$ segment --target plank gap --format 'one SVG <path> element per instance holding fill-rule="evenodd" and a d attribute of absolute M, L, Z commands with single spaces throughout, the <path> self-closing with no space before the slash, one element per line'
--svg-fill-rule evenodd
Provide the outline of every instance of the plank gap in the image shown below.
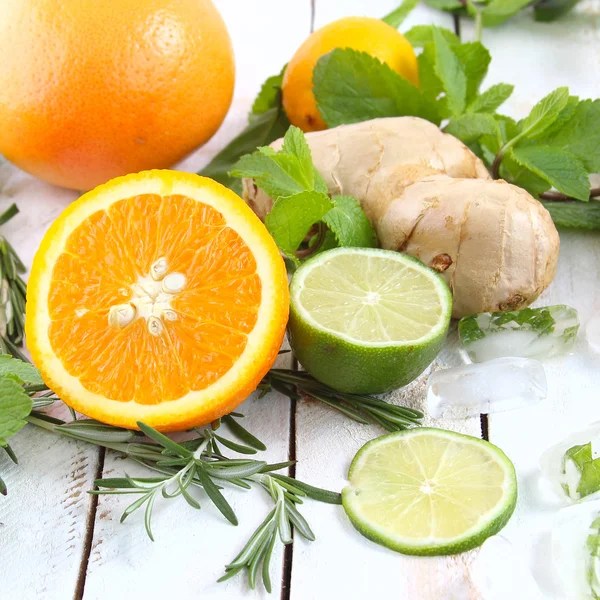
<path fill-rule="evenodd" d="M 294 529 L 292 526 L 292 542 L 284 547 L 283 566 L 281 596 L 281 600 L 290 600 L 293 559 Z M 290 398 L 289 436 L 288 455 L 288 461 L 294 462 L 288 469 L 288 475 L 294 479 L 296 475 L 296 414 L 297 402 L 295 398 Z M 292 362 L 291 366 L 292 370 L 298 370 L 298 361 L 292 354 Z M 312 4 L 314 7 L 314 0 L 312 0 Z"/>
<path fill-rule="evenodd" d="M 487 441 L 489 441 L 489 428 L 488 415 L 486 414 L 481 414 L 480 416 L 481 428 L 481 434 L 483 439 Z"/>
<path fill-rule="evenodd" d="M 316 10 L 316 0 L 311 0 L 310 3 L 311 8 L 310 27 L 310 33 L 314 33 L 314 29 Z"/>
<path fill-rule="evenodd" d="M 461 35 L 460 16 L 457 14 L 453 14 L 453 20 L 455 33 L 460 39 Z"/>
<path fill-rule="evenodd" d="M 86 529 L 82 557 L 74 593 L 73 600 L 82 600 L 83 598 L 86 579 L 89 560 L 91 553 L 95 526 L 99 495 L 93 494 L 91 498 L 90 509 L 86 523 Z M 103 446 L 99 450 L 98 460 L 94 476 L 94 481 L 102 477 L 105 462 L 106 450 Z"/>

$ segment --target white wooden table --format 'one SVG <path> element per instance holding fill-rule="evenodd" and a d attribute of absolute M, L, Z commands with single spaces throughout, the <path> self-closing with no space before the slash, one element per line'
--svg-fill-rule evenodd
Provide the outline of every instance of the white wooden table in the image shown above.
<path fill-rule="evenodd" d="M 103 598 L 237 598 L 268 597 L 264 591 L 251 592 L 242 576 L 218 585 L 217 578 L 267 512 L 270 503 L 260 491 L 228 494 L 241 522 L 238 527 L 229 526 L 207 502 L 199 513 L 180 502 L 163 502 L 155 508 L 155 544 L 147 538 L 138 514 L 122 525 L 118 521 L 128 499 L 118 496 L 93 497 L 87 494 L 95 477 L 140 471 L 111 454 L 28 427 L 13 440 L 20 462 L 17 467 L 0 453 L 0 470 L 11 488 L 8 498 L 0 498 L 0 597 L 15 600 L 95 600 Z M 473 600 L 481 598 L 468 570 L 478 551 L 447 558 L 407 558 L 366 541 L 353 530 L 340 507 L 307 502 L 303 510 L 318 539 L 311 544 L 298 539 L 284 552 L 279 549 L 272 563 L 273 597 L 296 600 L 335 598 L 403 598 L 411 600 Z M 540 503 L 536 486 L 538 456 L 553 441 L 600 418 L 600 358 L 587 354 L 583 344 L 577 354 L 548 363 L 549 397 L 543 404 L 529 409 L 459 422 L 425 420 L 429 424 L 487 437 L 505 450 L 517 467 L 521 492 L 516 513 L 502 534 L 514 544 L 515 552 L 531 567 L 547 598 L 554 598 L 549 572 L 548 532 L 553 512 Z M 197 171 L 245 125 L 248 109 L 263 80 L 280 69 L 312 29 L 345 15 L 383 16 L 398 4 L 393 0 L 216 0 L 233 38 L 237 63 L 236 95 L 230 112 L 218 135 L 179 166 L 182 170 Z M 576 13 L 553 24 L 538 24 L 527 14 L 483 35 L 493 57 L 487 84 L 505 81 L 517 85 L 505 111 L 516 117 L 526 114 L 537 100 L 561 84 L 582 97 L 600 97 L 600 0 L 583 0 Z M 267 444 L 266 461 L 297 460 L 296 476 L 317 486 L 341 490 L 351 457 L 364 442 L 384 432 L 376 427 L 358 425 L 316 403 L 300 403 L 294 408 L 286 398 L 273 394 L 262 400 L 252 397 L 241 407 L 247 427 Z M 0 208 L 16 201 L 22 212 L 4 229 L 28 265 L 46 228 L 77 194 L 39 182 L 9 165 L 0 166 Z M 558 277 L 538 304 L 566 302 L 578 308 L 583 322 L 600 309 L 600 234 L 562 233 Z M 459 27 L 463 40 L 474 38 L 473 24 L 420 6 L 403 25 L 402 31 L 421 23 L 436 23 L 452 29 Z M 393 397 L 415 407 L 424 401 L 424 377 Z M 437 363 L 456 363 L 456 353 L 448 347 Z"/>

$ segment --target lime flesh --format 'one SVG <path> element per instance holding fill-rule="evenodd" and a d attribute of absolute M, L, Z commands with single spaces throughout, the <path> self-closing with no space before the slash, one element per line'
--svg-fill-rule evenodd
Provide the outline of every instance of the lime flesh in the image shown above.
<path fill-rule="evenodd" d="M 390 434 L 368 442 L 356 455 L 349 470 L 349 485 L 343 490 L 342 497 L 344 508 L 354 526 L 366 537 L 386 547 L 406 554 L 429 555 L 453 554 L 471 549 L 481 544 L 488 537 L 497 533 L 507 523 L 515 508 L 517 496 L 516 474 L 511 462 L 499 448 L 481 439 L 443 430 L 422 428 Z"/>
<path fill-rule="evenodd" d="M 375 249 L 340 248 L 320 254 L 308 261 L 294 274 L 291 285 L 291 311 L 289 327 L 292 348 L 303 367 L 319 380 L 340 391 L 356 393 L 380 393 L 405 385 L 418 376 L 437 355 L 445 339 L 452 311 L 451 292 L 439 275 L 415 259 L 396 252 Z"/>

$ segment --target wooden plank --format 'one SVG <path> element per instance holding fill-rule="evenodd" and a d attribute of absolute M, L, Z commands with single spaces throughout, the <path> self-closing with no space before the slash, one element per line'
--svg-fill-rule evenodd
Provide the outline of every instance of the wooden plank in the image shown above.
<path fill-rule="evenodd" d="M 274 505 L 266 493 L 260 489 L 244 490 L 229 488 L 224 491 L 240 521 L 237 527 L 230 525 L 200 490 L 192 492 L 203 507 L 200 511 L 191 508 L 180 498 L 168 501 L 159 499 L 154 511 L 153 531 L 156 542 L 152 542 L 146 535 L 141 511 L 134 514 L 123 524 L 119 523 L 122 512 L 135 497 L 114 495 L 100 496 L 83 600 L 140 596 L 151 599 L 168 597 L 176 588 L 179 600 L 195 599 L 205 595 L 215 599 L 238 598 L 250 591 L 244 573 L 224 583 L 216 583 L 224 573 L 224 566 L 234 558 Z M 256 392 L 236 410 L 246 415 L 243 425 L 267 445 L 267 451 L 252 457 L 273 463 L 288 460 L 290 403 L 287 397 L 274 392 L 259 400 Z M 151 471 L 107 453 L 103 476 L 118 477 L 126 471 L 130 474 L 151 476 Z M 274 598 L 280 593 L 283 563 L 282 545 L 277 544 L 272 558 L 271 571 Z M 289 368 L 291 360 L 289 354 L 279 358 L 279 366 Z M 261 588 L 254 596 L 269 597 Z M 233 439 L 225 430 L 224 436 Z"/>
<path fill-rule="evenodd" d="M 272 507 L 272 502 L 262 490 L 245 491 L 234 489 L 225 493 L 240 521 L 238 528 L 229 525 L 202 493 L 196 494 L 203 508 L 199 513 L 180 500 L 157 503 L 153 528 L 156 542 L 151 542 L 146 535 L 141 514 L 136 514 L 121 525 L 118 520 L 131 498 L 120 496 L 100 496 L 96 523 L 84 592 L 84 600 L 141 595 L 150 599 L 165 597 L 175 591 L 181 600 L 196 598 L 205 594 L 213 598 L 240 598 L 249 591 L 245 576 L 241 575 L 220 585 L 215 582 L 224 572 L 224 565 L 233 559 Z M 233 41 L 237 65 L 236 91 L 232 107 L 222 127 L 212 140 L 179 165 L 181 170 L 196 171 L 245 127 L 250 106 L 263 81 L 269 76 L 277 73 L 310 30 L 310 0 L 291 5 L 274 0 L 223 0 L 216 3 L 226 22 Z M 288 460 L 290 411 L 289 399 L 274 393 L 260 400 L 253 394 L 238 410 L 247 416 L 243 424 L 268 446 L 267 452 L 258 454 L 256 458 L 277 462 Z M 108 453 L 105 461 L 104 476 L 115 476 L 126 471 L 138 474 L 144 470 Z M 280 594 L 283 570 L 283 550 L 278 544 L 273 556 L 271 570 L 274 598 Z M 291 366 L 289 354 L 280 358 L 279 366 Z M 254 597 L 268 597 L 263 589 L 254 593 Z"/>
<path fill-rule="evenodd" d="M 304 512 L 317 537 L 316 542 L 308 543 L 301 539 L 294 542 L 291 599 L 298 600 L 329 598 L 381 598 L 398 597 L 423 600 L 470 600 L 478 597 L 468 577 L 468 567 L 473 557 L 472 553 L 452 557 L 432 558 L 419 558 L 400 555 L 368 541 L 355 531 L 340 507 L 307 502 Z M 349 464 L 358 449 L 369 440 L 385 433 L 381 428 L 358 424 L 316 403 L 303 401 L 298 405 L 296 417 L 297 458 L 296 477 L 317 486 L 339 491 L 344 487 Z M 357 0 L 340 3 L 333 0 L 315 0 L 315 28 L 345 15 L 361 15 L 382 17 L 398 5 L 397 0 L 373 0 L 368 3 Z M 390 395 L 389 400 L 423 409 L 427 378 L 425 374 L 409 386 Z M 404 31 L 417 24 L 435 23 L 453 29 L 452 19 L 446 14 L 419 6 L 400 28 Z M 425 419 L 424 424 L 452 429 L 479 436 L 481 432 L 479 419 L 455 422 Z M 456 354 L 444 353 L 432 368 L 436 368 L 456 360 Z"/>
<path fill-rule="evenodd" d="M 98 449 L 86 445 L 65 440 L 28 425 L 10 441 L 19 459 L 19 465 L 14 465 L 4 452 L 0 453 L 0 471 L 9 488 L 8 497 L 0 497 L 0 576 L 4 596 L 14 598 L 69 598 L 73 596 L 80 574 L 80 564 L 85 553 L 91 497 L 85 492 L 91 487 L 98 465 Z M 1 229 L 27 265 L 31 264 L 32 257 L 46 229 L 61 211 L 77 196 L 76 192 L 57 188 L 41 182 L 5 163 L 0 166 L 0 212 L 15 201 L 21 212 Z M 56 415 L 66 419 L 67 410 Z"/>
<path fill-rule="evenodd" d="M 576 352 L 571 356 L 549 360 L 545 363 L 549 393 L 546 401 L 536 407 L 489 416 L 489 438 L 506 452 L 515 464 L 519 479 L 519 500 L 515 514 L 502 534 L 514 544 L 525 557 L 543 591 L 550 596 L 556 589 L 551 574 L 552 566 L 548 549 L 549 533 L 556 507 L 540 493 L 538 461 L 541 453 L 549 446 L 573 431 L 581 429 L 600 418 L 600 406 L 597 392 L 600 382 L 597 358 L 592 355 L 581 333 Z M 552 24 L 536 23 L 525 13 L 501 27 L 484 30 L 483 39 L 492 56 L 488 84 L 502 81 L 515 84 L 515 92 L 503 111 L 516 118 L 522 118 L 538 100 L 558 86 L 568 85 L 572 93 L 593 98 L 600 98 L 600 81 L 592 76 L 600 60 L 600 23 L 592 14 L 600 14 L 600 3 L 596 0 L 584 0 L 573 13 Z M 578 309 L 583 327 L 592 314 L 600 310 L 600 236 L 596 233 L 561 232 L 561 249 L 556 279 L 537 302 L 539 306 L 560 303 L 568 304 Z M 472 23 L 461 20 L 463 38 L 473 37 Z"/>

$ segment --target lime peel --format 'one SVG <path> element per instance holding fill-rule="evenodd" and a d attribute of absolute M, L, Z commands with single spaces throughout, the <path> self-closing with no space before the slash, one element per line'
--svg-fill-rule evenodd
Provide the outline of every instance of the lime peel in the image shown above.
<path fill-rule="evenodd" d="M 351 484 L 342 491 L 342 501 L 347 514 L 355 528 L 363 535 L 376 543 L 405 554 L 422 555 L 439 555 L 460 553 L 478 546 L 505 526 L 514 511 L 517 498 L 517 482 L 514 466 L 501 450 L 485 440 L 444 430 L 421 428 L 386 435 L 369 442 L 360 449 L 352 462 L 348 477 Z"/>

